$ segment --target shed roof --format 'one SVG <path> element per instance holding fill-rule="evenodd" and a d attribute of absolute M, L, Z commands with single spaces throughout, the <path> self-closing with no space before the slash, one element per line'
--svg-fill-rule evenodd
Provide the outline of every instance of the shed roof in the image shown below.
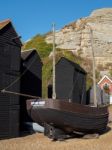
<path fill-rule="evenodd" d="M 0 30 L 4 28 L 4 27 L 10 23 L 12 22 L 8 19 L 7 20 L 1 21 L 0 24 Z"/>
<path fill-rule="evenodd" d="M 21 51 L 21 57 L 24 61 L 25 60 L 29 59 L 32 55 L 37 54 L 39 58 L 41 63 L 42 63 L 42 62 L 38 53 L 36 50 L 37 49 L 31 49 L 27 50 Z"/>
<path fill-rule="evenodd" d="M 81 68 L 79 64 L 75 63 L 72 61 L 64 57 L 61 57 L 59 61 L 58 61 L 56 65 L 61 61 L 64 60 L 66 61 L 71 65 L 77 70 L 86 74 L 86 72 L 82 67 Z"/>
<path fill-rule="evenodd" d="M 20 39 L 20 35 L 19 37 L 10 19 L 5 19 L 7 20 L 0 21 L 0 31 L 1 31 L 10 24 L 12 27 L 16 35 L 14 35 L 18 37 L 14 37 L 10 40 L 14 40 L 15 43 L 18 43 L 17 40 L 18 42 L 19 40 L 19 45 L 22 46 L 22 43 Z"/>

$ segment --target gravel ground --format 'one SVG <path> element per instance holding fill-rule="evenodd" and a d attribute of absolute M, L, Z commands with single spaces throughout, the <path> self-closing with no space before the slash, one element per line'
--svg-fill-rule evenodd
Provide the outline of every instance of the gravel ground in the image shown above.
<path fill-rule="evenodd" d="M 95 139 L 88 139 L 76 138 L 70 139 L 63 141 L 58 141 L 54 142 L 49 139 L 42 134 L 40 134 L 38 133 L 27 136 L 22 137 L 13 139 L 3 140 L 0 141 L 0 150 L 112 150 L 112 132 L 111 127 L 112 129 L 112 123 L 110 122 L 109 124 L 110 130 L 106 133 L 102 135 Z M 110 119 L 112 119 L 112 106 L 110 109 L 109 107 L 110 115 Z"/>

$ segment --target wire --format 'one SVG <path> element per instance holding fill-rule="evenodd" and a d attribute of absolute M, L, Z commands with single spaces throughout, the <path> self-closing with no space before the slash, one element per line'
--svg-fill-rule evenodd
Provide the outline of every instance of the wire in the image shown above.
<path fill-rule="evenodd" d="M 7 91 L 5 90 L 12 86 L 18 81 L 22 78 L 22 77 L 28 70 L 36 59 L 36 56 L 34 60 L 33 58 L 33 60 L 27 68 L 28 69 L 24 69 L 26 70 L 15 80 L 10 84 L 1 90 L 1 91 L 5 91 L 3 90 Z"/>
<path fill-rule="evenodd" d="M 22 77 L 28 70 L 36 59 L 36 57 L 35 57 L 27 68 L 28 69 L 24 69 L 26 70 L 15 80 L 10 84 L 1 90 L 1 93 L 6 93 L 11 94 L 18 95 L 26 97 L 39 99 L 40 97 L 35 96 L 27 94 L 21 93 L 16 92 L 7 90 L 6 89 L 10 88 L 12 86 L 22 78 Z"/>

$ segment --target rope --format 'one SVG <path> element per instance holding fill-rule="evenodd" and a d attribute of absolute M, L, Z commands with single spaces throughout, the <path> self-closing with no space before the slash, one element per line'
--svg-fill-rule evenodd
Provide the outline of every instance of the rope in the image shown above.
<path fill-rule="evenodd" d="M 22 77 L 28 70 L 36 59 L 36 57 L 35 57 L 27 68 L 28 69 L 25 69 L 23 73 L 15 80 L 10 84 L 4 88 L 0 91 L 2 93 L 6 93 L 11 94 L 18 95 L 31 98 L 37 99 L 41 98 L 39 97 L 27 94 L 15 92 L 13 91 L 5 90 L 7 89 L 14 85 L 15 83 L 19 81 Z"/>
<path fill-rule="evenodd" d="M 84 97 L 85 92 L 84 88 L 85 90 L 85 86 L 84 85 L 86 84 L 83 83 L 82 93 L 81 98 L 81 104 L 84 104 L 82 102 L 84 101 L 82 101 Z M 85 81 L 86 80 L 82 81 L 85 82 Z M 86 78 L 85 76 L 84 79 Z"/>
<path fill-rule="evenodd" d="M 77 76 L 75 80 L 75 74 L 73 77 L 73 84 L 69 94 L 69 102 L 71 102 L 72 101 L 73 91 L 77 81 L 79 76 L 79 72 L 78 71 Z"/>
<path fill-rule="evenodd" d="M 41 98 L 39 97 L 27 94 L 21 93 L 10 91 L 4 89 L 0 91 L 2 92 L 0 93 L 5 93 L 17 95 L 31 98 L 37 99 Z"/>
<path fill-rule="evenodd" d="M 36 56 L 35 59 L 33 59 L 29 66 L 28 66 L 26 70 L 25 68 L 25 71 L 15 80 L 10 84 L 1 90 L 1 91 L 5 91 L 6 93 L 6 89 L 7 89 L 12 86 L 18 81 L 22 78 L 22 77 L 28 70 L 36 59 Z"/>

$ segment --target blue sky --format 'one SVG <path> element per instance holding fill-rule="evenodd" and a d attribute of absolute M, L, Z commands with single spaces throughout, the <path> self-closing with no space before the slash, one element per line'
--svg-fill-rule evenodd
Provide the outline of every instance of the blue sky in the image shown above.
<path fill-rule="evenodd" d="M 94 10 L 100 8 L 112 7 L 112 0 L 0 0 L 0 20 L 3 20 L 9 18 L 11 19 L 13 23 L 18 34 L 22 36 L 22 40 L 25 41 L 29 39 L 35 35 L 39 33 L 43 34 L 51 30 L 51 26 L 52 22 L 55 22 L 56 24 L 56 29 L 59 29 L 64 26 L 64 25 L 76 20 L 76 19 L 87 16 Z"/>

